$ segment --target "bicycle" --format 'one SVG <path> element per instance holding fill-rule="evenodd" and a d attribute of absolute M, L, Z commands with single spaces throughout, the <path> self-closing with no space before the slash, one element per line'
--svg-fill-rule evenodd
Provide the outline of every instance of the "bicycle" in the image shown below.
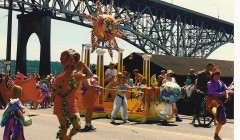
<path fill-rule="evenodd" d="M 214 118 L 213 114 L 207 111 L 206 108 L 206 101 L 205 103 L 206 96 L 203 101 L 201 103 L 201 108 L 198 115 L 198 122 L 200 126 L 206 127 L 211 126 L 209 125 L 213 122 Z"/>

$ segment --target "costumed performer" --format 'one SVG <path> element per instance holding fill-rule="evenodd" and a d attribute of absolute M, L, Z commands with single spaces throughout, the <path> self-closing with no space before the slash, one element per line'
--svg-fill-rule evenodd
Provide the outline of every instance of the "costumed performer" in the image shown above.
<path fill-rule="evenodd" d="M 177 90 L 179 86 L 176 81 L 174 77 L 173 78 L 174 73 L 173 71 L 169 69 L 170 70 L 167 70 L 166 78 L 162 81 L 162 84 L 164 88 L 164 84 L 168 82 L 172 83 L 176 83 L 178 85 L 173 84 L 169 84 L 174 86 L 173 87 L 172 89 L 176 89 L 173 91 L 179 91 Z M 177 122 L 181 122 L 183 120 L 179 117 L 178 112 L 178 111 L 176 103 L 179 98 L 180 98 L 181 94 L 178 93 L 180 92 L 173 92 L 173 95 L 175 96 L 171 96 L 169 97 L 173 97 L 174 102 L 173 100 L 172 102 L 174 107 L 174 111 L 176 119 Z M 161 94 L 162 96 L 163 98 L 163 93 Z M 171 95 L 169 94 L 168 94 L 166 95 Z M 181 93 L 181 88 L 180 91 Z"/>
<path fill-rule="evenodd" d="M 10 100 L 2 117 L 1 124 L 1 126 L 5 126 L 3 137 L 3 140 L 11 140 L 9 139 L 18 140 L 25 140 L 23 128 L 24 118 L 25 118 L 23 114 L 25 113 L 25 108 L 21 102 L 20 100 L 22 96 L 22 89 L 20 86 L 14 85 L 11 94 L 12 98 Z"/>
<path fill-rule="evenodd" d="M 128 89 L 133 89 L 136 87 L 132 87 L 128 85 L 128 77 L 123 77 L 123 74 L 119 72 L 117 75 L 117 81 L 114 81 L 112 87 L 117 89 L 116 93 L 117 93 L 115 98 L 114 101 L 113 109 L 111 115 L 111 123 L 114 124 L 115 124 L 115 119 L 117 115 L 118 111 L 119 113 L 120 108 L 122 108 L 121 110 L 121 114 L 123 122 L 124 123 L 129 123 L 127 113 L 128 107 L 127 100 L 125 94 Z"/>
<path fill-rule="evenodd" d="M 97 75 L 94 75 L 93 78 L 85 79 L 83 80 L 82 85 L 82 89 L 81 87 L 82 92 L 81 97 L 82 98 L 81 100 L 82 104 L 86 110 L 85 119 L 86 122 L 85 127 L 82 131 L 86 132 L 89 131 L 93 131 L 97 129 L 91 124 L 93 111 L 94 109 L 94 105 L 95 105 L 99 95 L 101 92 L 98 90 L 103 89 L 102 87 L 98 86 L 98 79 Z"/>
<path fill-rule="evenodd" d="M 54 101 L 54 107 L 53 112 L 57 117 L 59 121 L 60 125 L 60 129 L 58 133 L 57 132 L 57 137 L 61 140 L 70 140 L 72 136 L 74 136 L 80 129 L 81 128 L 80 123 L 80 117 L 77 106 L 77 102 L 76 98 L 77 90 L 81 80 L 86 79 L 93 77 L 93 75 L 89 68 L 82 62 L 80 60 L 80 54 L 75 51 L 76 50 L 68 49 L 70 50 L 63 51 L 61 54 L 60 60 L 63 67 L 64 68 L 64 72 L 57 76 L 54 82 L 53 87 L 53 96 L 55 96 Z M 85 77 L 82 74 L 74 72 L 73 73 L 74 69 L 75 68 L 79 70 L 85 69 L 86 73 Z M 73 127 L 68 135 L 67 134 L 67 130 L 70 126 L 72 123 Z"/>
<path fill-rule="evenodd" d="M 218 135 L 222 127 L 226 122 L 226 118 L 225 107 L 222 101 L 222 99 L 229 100 L 228 95 L 232 95 L 233 93 L 233 91 L 228 89 L 226 85 L 220 80 L 220 72 L 218 68 L 216 67 L 214 67 L 211 75 L 211 79 L 207 84 L 208 91 L 207 94 L 207 98 L 205 99 L 206 103 L 206 107 L 207 111 L 212 112 L 214 116 L 218 123 L 216 127 L 214 136 L 214 140 L 222 140 Z M 224 97 L 226 98 L 223 98 Z"/>

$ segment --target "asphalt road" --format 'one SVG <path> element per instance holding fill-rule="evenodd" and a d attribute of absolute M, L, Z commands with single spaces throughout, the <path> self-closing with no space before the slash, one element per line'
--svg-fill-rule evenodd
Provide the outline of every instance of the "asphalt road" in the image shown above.
<path fill-rule="evenodd" d="M 83 132 L 79 133 L 73 137 L 73 140 L 83 140 L 81 139 L 88 140 L 186 140 L 190 139 L 195 140 L 213 140 L 213 136 L 215 128 L 213 124 L 208 128 L 206 128 L 190 125 L 191 120 L 191 116 L 179 115 L 184 121 L 180 122 L 171 123 L 167 125 L 163 125 L 160 123 L 146 124 L 142 124 L 135 122 L 131 122 L 123 125 L 121 120 L 116 121 L 120 123 L 118 125 L 114 125 L 110 124 L 110 119 L 96 119 L 91 122 L 98 130 L 94 132 Z M 52 114 L 52 108 L 47 108 L 49 109 L 31 110 L 29 111 L 32 116 L 33 120 L 33 124 L 28 127 L 24 127 L 24 132 L 26 140 L 56 140 L 56 134 L 59 125 L 56 116 Z M 222 128 L 220 135 L 223 140 L 234 140 L 234 120 L 229 120 Z M 85 123 L 84 117 L 81 117 L 81 123 L 84 128 Z M 3 135 L 4 128 L 0 128 L 0 137 L 4 136 Z M 0 116 L 2 116 L 4 110 L 0 110 Z"/>

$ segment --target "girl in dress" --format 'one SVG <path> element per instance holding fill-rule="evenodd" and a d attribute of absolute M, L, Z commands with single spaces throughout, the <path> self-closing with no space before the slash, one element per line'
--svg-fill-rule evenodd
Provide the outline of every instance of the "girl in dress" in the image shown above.
<path fill-rule="evenodd" d="M 19 86 L 15 85 L 12 90 L 11 94 L 12 98 L 10 100 L 2 117 L 1 124 L 1 126 L 5 126 L 4 134 L 3 136 L 3 140 L 8 140 L 12 139 L 17 140 L 25 140 L 23 128 L 24 116 L 25 110 L 24 112 L 25 107 L 23 105 L 20 100 L 22 96 L 22 88 Z"/>

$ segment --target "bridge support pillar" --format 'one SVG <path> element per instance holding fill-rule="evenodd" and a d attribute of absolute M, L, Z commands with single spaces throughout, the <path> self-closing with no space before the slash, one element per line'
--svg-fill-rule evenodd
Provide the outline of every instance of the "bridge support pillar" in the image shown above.
<path fill-rule="evenodd" d="M 17 16 L 18 22 L 18 35 L 17 50 L 16 67 L 16 71 L 20 71 L 22 73 L 26 75 L 27 74 L 26 63 L 27 48 L 26 48 L 28 40 L 32 33 L 36 33 L 39 39 L 40 45 L 40 52 L 28 52 L 31 53 L 40 53 L 40 66 L 39 72 L 40 76 L 46 76 L 51 73 L 50 56 L 50 41 L 51 23 L 51 19 L 50 14 L 52 13 L 46 12 L 32 12 L 34 13 L 26 14 L 21 14 Z"/>

